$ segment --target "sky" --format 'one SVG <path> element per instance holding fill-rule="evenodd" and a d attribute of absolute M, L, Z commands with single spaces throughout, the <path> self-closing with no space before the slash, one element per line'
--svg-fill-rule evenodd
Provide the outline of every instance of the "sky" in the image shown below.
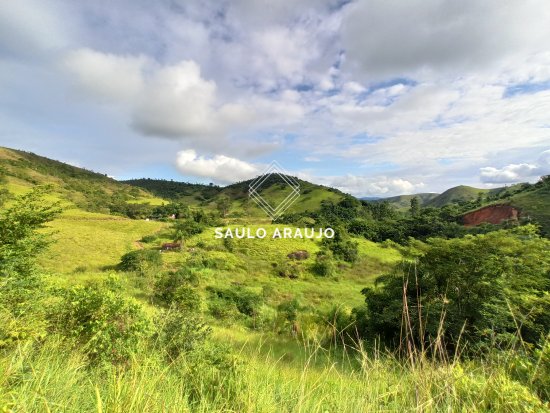
<path fill-rule="evenodd" d="M 0 145 L 29 151 L 123 179 L 147 177 L 223 185 L 257 176 L 274 159 L 291 174 L 316 183 L 333 186 L 356 196 L 379 196 L 440 191 L 461 184 L 487 188 L 535 180 L 550 171 L 550 5 L 547 0 L 357 0 L 300 0 L 284 1 L 244 0 L 94 0 L 0 0 Z"/>

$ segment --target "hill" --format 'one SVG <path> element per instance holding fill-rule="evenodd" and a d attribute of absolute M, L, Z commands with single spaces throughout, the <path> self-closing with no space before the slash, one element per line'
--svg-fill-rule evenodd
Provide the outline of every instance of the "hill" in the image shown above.
<path fill-rule="evenodd" d="M 77 167 L 28 152 L 0 147 L 0 176 L 4 182 L 3 184 L 13 195 L 21 194 L 26 192 L 36 185 L 51 185 L 50 197 L 64 202 L 68 206 L 77 207 L 88 211 L 108 213 L 114 209 L 113 205 L 125 202 L 148 202 L 157 205 L 163 201 L 145 190 L 121 183 L 103 174 Z"/>
<path fill-rule="evenodd" d="M 466 202 L 471 201 L 477 199 L 480 194 L 486 194 L 496 190 L 483 189 L 462 185 L 460 185 L 449 189 L 427 202 L 424 206 L 438 207 L 442 207 L 451 203 L 462 202 Z"/>
<path fill-rule="evenodd" d="M 378 201 L 384 201 L 388 202 L 393 205 L 400 210 L 409 208 L 411 199 L 415 197 L 419 199 L 419 205 L 425 205 L 432 200 L 440 195 L 436 193 L 417 193 L 419 194 L 403 195 L 395 196 L 391 197 L 378 199 Z"/>
<path fill-rule="evenodd" d="M 218 201 L 223 197 L 229 199 L 230 204 L 229 211 L 230 215 L 238 216 L 244 214 L 254 216 L 265 216 L 265 213 L 249 198 L 249 188 L 253 180 L 242 181 L 223 187 L 212 185 L 198 184 L 164 180 L 143 178 L 123 181 L 123 183 L 141 188 L 157 196 L 174 201 L 182 202 L 191 205 L 204 207 L 212 209 L 216 208 Z M 295 177 L 288 177 L 297 182 L 300 188 L 300 196 L 289 208 L 289 212 L 302 212 L 307 210 L 312 211 L 318 209 L 322 201 L 330 200 L 338 201 L 346 195 L 337 189 L 314 184 Z M 284 183 L 283 178 L 276 174 L 271 174 L 258 189 L 258 193 L 269 203 L 273 206 L 277 205 L 285 199 L 291 192 L 290 187 Z"/>

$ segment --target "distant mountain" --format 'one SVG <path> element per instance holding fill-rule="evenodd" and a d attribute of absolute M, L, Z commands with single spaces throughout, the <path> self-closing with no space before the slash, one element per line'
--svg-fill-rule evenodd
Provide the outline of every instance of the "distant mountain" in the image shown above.
<path fill-rule="evenodd" d="M 384 201 L 388 202 L 393 205 L 398 209 L 402 210 L 410 207 L 410 202 L 412 198 L 417 197 L 420 205 L 424 205 L 428 202 L 440 195 L 436 193 L 417 193 L 419 194 L 406 195 L 402 195 L 384 198 L 380 198 L 375 201 Z"/>

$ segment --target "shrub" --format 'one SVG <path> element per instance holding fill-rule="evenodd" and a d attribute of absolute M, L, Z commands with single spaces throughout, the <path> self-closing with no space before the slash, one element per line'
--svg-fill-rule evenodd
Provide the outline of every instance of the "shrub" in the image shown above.
<path fill-rule="evenodd" d="M 237 319 L 240 315 L 240 313 L 236 306 L 235 302 L 214 296 L 209 300 L 208 307 L 209 311 L 211 315 L 218 319 L 229 320 L 233 320 Z"/>
<path fill-rule="evenodd" d="M 223 244 L 225 248 L 228 252 L 232 252 L 234 251 L 235 243 L 233 239 L 234 238 L 224 237 L 223 240 Z"/>
<path fill-rule="evenodd" d="M 143 275 L 152 270 L 160 268 L 162 265 L 162 254 L 157 250 L 147 250 L 137 250 L 127 253 L 122 256 L 118 268 L 124 271 L 136 271 Z"/>
<path fill-rule="evenodd" d="M 213 297 L 229 302 L 234 304 L 239 312 L 247 316 L 255 316 L 257 313 L 259 308 L 263 302 L 263 296 L 255 293 L 241 286 L 234 286 L 227 288 L 220 288 L 211 286 L 207 288 Z"/>
<path fill-rule="evenodd" d="M 122 297 L 119 289 L 103 286 L 79 286 L 61 291 L 61 301 L 53 316 L 53 328 L 67 338 L 74 339 L 77 344 L 93 363 L 105 361 L 116 363 L 121 363 L 127 361 L 131 354 L 136 351 L 140 340 L 149 334 L 149 322 L 140 305 L 135 301 Z"/>
<path fill-rule="evenodd" d="M 156 235 L 146 235 L 141 238 L 141 242 L 147 243 L 151 243 L 157 240 L 158 239 Z"/>
<path fill-rule="evenodd" d="M 174 360 L 182 354 L 187 353 L 203 345 L 211 333 L 211 328 L 195 316 L 186 311 L 176 307 L 173 307 L 161 313 L 157 319 L 155 324 L 159 326 L 154 337 L 156 345 L 165 352 L 169 359 Z"/>
<path fill-rule="evenodd" d="M 312 270 L 314 274 L 319 276 L 326 277 L 333 277 L 336 273 L 336 264 L 333 259 L 332 254 L 328 251 L 322 250 L 317 252 L 315 262 L 312 266 Z"/>
<path fill-rule="evenodd" d="M 286 259 L 274 264 L 275 272 L 277 276 L 293 279 L 300 278 L 302 274 L 302 264 L 298 262 L 294 261 L 286 260 Z"/>
<path fill-rule="evenodd" d="M 154 286 L 154 297 L 156 301 L 165 306 L 169 306 L 177 302 L 178 300 L 183 298 L 186 294 L 179 290 L 190 288 L 193 286 L 197 286 L 199 282 L 198 276 L 196 274 L 195 270 L 187 268 L 183 268 L 179 270 L 162 275 L 156 282 Z M 199 301 L 200 303 L 200 297 L 198 297 Z"/>

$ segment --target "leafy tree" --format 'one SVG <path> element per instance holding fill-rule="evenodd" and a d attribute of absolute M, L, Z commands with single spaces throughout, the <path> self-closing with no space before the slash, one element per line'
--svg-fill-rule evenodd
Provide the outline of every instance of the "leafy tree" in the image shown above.
<path fill-rule="evenodd" d="M 28 193 L 17 198 L 12 206 L 0 211 L 0 276 L 5 277 L 17 277 L 20 281 L 36 272 L 36 258 L 52 241 L 48 234 L 38 232 L 43 226 L 61 213 L 60 203 L 44 201 L 44 195 L 48 191 L 47 187 L 35 189 Z"/>
<path fill-rule="evenodd" d="M 37 255 L 44 251 L 51 241 L 49 234 L 39 231 L 45 224 L 53 219 L 60 213 L 59 204 L 45 201 L 43 197 L 48 188 L 36 188 L 27 194 L 16 198 L 14 203 L 9 207 L 0 210 L 0 348 L 28 338 L 38 338 L 46 335 L 46 325 L 43 302 L 44 296 L 44 288 L 41 275 L 36 261 Z"/>
<path fill-rule="evenodd" d="M 231 206 L 231 201 L 229 197 L 225 195 L 221 195 L 216 201 L 216 207 L 222 217 L 225 217 L 229 211 L 229 210 Z"/>
<path fill-rule="evenodd" d="M 416 196 L 414 196 L 410 201 L 410 212 L 412 216 L 417 216 L 419 212 L 420 208 L 419 198 Z"/>
<path fill-rule="evenodd" d="M 488 234 L 448 240 L 432 239 L 426 244 L 417 244 L 422 252 L 415 267 L 403 269 L 378 278 L 374 287 L 364 288 L 365 306 L 355 309 L 358 329 L 364 337 L 381 337 L 388 345 L 398 345 L 404 331 L 408 331 L 408 338 L 420 345 L 429 345 L 440 333 L 448 349 L 453 350 L 460 337 L 464 341 L 478 346 L 489 345 L 508 345 L 518 331 L 525 342 L 535 344 L 550 328 L 550 320 L 548 316 L 550 284 L 550 241 L 538 236 L 534 227 L 526 226 L 514 230 L 493 232 Z"/>

